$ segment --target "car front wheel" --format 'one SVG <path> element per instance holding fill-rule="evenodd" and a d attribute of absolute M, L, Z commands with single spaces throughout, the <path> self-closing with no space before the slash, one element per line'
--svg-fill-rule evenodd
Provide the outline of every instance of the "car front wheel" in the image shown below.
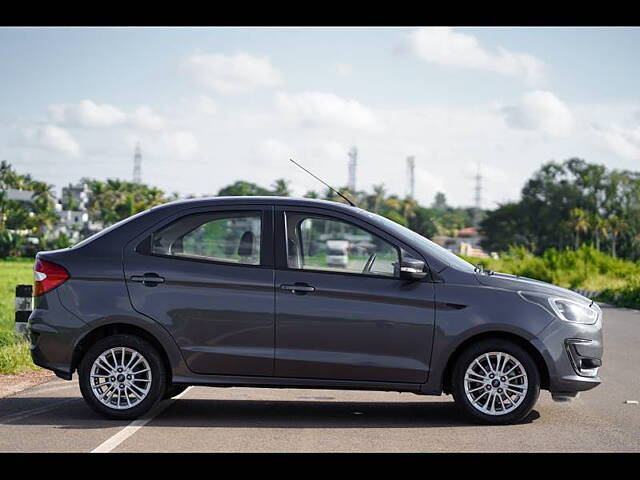
<path fill-rule="evenodd" d="M 515 343 L 500 338 L 481 341 L 468 347 L 459 357 L 454 368 L 452 379 L 452 388 L 455 401 L 463 410 L 477 422 L 488 424 L 512 424 L 523 420 L 532 410 L 538 398 L 540 389 L 540 376 L 534 360 L 526 350 Z"/>
<path fill-rule="evenodd" d="M 163 396 L 166 390 L 166 377 L 165 368 L 159 353 L 151 344 L 141 338 L 131 335 L 114 335 L 99 340 L 85 354 L 79 366 L 79 379 L 81 392 L 85 400 L 94 410 L 108 418 L 126 420 L 138 418 L 153 407 Z"/>

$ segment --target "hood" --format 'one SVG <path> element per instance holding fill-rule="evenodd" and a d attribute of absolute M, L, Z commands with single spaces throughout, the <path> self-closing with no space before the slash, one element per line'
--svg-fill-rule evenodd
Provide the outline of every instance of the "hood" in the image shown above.
<path fill-rule="evenodd" d="M 571 290 L 548 283 L 530 278 L 517 276 L 515 275 L 496 272 L 490 275 L 479 273 L 475 275 L 477 279 L 482 285 L 516 291 L 525 291 L 560 296 L 571 299 L 581 303 L 591 304 L 591 300 Z"/>

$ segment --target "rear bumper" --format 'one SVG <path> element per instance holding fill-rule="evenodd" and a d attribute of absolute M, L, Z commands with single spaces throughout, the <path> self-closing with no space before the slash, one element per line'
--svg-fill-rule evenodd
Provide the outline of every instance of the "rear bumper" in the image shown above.
<path fill-rule="evenodd" d="M 36 307 L 29 317 L 27 329 L 30 341 L 31 355 L 33 362 L 40 367 L 51 370 L 61 378 L 70 379 L 73 372 L 72 362 L 74 349 L 78 338 L 86 331 L 87 325 L 61 306 L 57 293 L 54 291 L 42 297 L 36 297 Z"/>
<path fill-rule="evenodd" d="M 549 375 L 549 390 L 553 393 L 573 393 L 589 390 L 599 385 L 602 381 L 598 374 L 599 368 L 602 364 L 603 347 L 602 340 L 602 312 L 594 325 L 577 324 L 557 319 L 550 323 L 532 342 L 544 357 Z"/>

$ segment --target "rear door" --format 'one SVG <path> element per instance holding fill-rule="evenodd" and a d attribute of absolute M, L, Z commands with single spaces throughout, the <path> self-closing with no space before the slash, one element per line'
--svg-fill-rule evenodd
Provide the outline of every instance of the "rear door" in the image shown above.
<path fill-rule="evenodd" d="M 292 207 L 284 208 L 276 207 L 276 357 L 275 376 L 339 380 L 421 383 L 427 380 L 432 345 L 434 325 L 434 285 L 426 281 L 408 282 L 398 278 L 398 262 L 401 255 L 418 257 L 418 254 L 385 233 L 354 218 L 321 209 Z M 334 249 L 342 242 L 347 244 L 343 255 L 335 255 Z"/>
<path fill-rule="evenodd" d="M 139 312 L 159 322 L 172 334 L 180 348 L 187 364 L 192 371 L 204 374 L 255 375 L 269 376 L 273 374 L 274 340 L 274 308 L 272 228 L 273 206 L 250 205 L 246 207 L 223 207 L 190 209 L 174 215 L 128 244 L 124 252 L 124 267 L 127 285 L 133 307 Z"/>

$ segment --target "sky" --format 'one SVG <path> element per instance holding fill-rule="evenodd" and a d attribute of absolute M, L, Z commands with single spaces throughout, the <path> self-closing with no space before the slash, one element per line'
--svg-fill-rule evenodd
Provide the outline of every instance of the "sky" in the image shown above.
<path fill-rule="evenodd" d="M 0 156 L 19 171 L 61 187 L 82 177 L 132 179 L 135 143 L 141 143 L 143 182 L 183 196 L 210 194 L 239 179 L 270 186 L 277 177 L 289 179 L 294 195 L 324 188 L 287 160 L 293 158 L 332 185 L 347 185 L 349 148 L 358 146 L 357 189 L 371 190 L 373 185 L 384 184 L 388 192 L 404 196 L 408 191 L 406 157 L 415 156 L 415 199 L 429 205 L 437 191 L 444 191 L 451 206 L 471 206 L 474 202 L 474 177 L 479 167 L 482 174 L 482 208 L 491 208 L 518 198 L 523 184 L 544 162 L 577 157 L 617 169 L 640 170 L 640 28 L 483 28 L 405 27 L 401 28 L 0 28 Z"/>

